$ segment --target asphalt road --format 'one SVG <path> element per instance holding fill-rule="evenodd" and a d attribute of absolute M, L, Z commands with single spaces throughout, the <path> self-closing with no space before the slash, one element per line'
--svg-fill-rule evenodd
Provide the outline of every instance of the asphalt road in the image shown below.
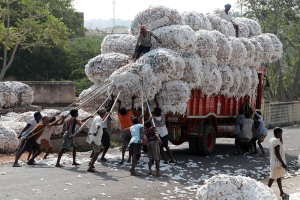
<path fill-rule="evenodd" d="M 190 155 L 187 143 L 179 146 L 172 146 L 172 151 L 177 163 L 171 165 L 161 164 L 162 177 L 147 176 L 147 155 L 143 154 L 137 170 L 141 176 L 134 177 L 129 175 L 129 164 L 119 165 L 120 153 L 117 148 L 109 150 L 107 158 L 110 159 L 105 163 L 97 163 L 96 168 L 99 172 L 94 174 L 86 172 L 89 152 L 78 154 L 78 161 L 83 164 L 78 167 L 73 167 L 70 163 L 70 157 L 65 159 L 66 164 L 64 168 L 55 168 L 53 164 L 56 159 L 56 154 L 45 163 L 38 162 L 39 164 L 35 166 L 28 166 L 25 164 L 20 168 L 15 168 L 11 167 L 11 163 L 0 165 L 0 200 L 6 200 L 7 199 L 12 200 L 16 199 L 23 200 L 28 199 L 32 200 L 49 199 L 57 199 L 61 200 L 68 199 L 88 200 L 105 199 L 195 199 L 196 191 L 204 182 L 207 179 L 214 175 L 222 173 L 225 174 L 249 176 L 257 180 L 263 181 L 268 178 L 269 172 L 269 158 L 256 155 L 251 156 L 247 155 L 238 156 L 234 155 L 235 150 L 233 139 L 227 139 L 218 139 L 215 154 L 209 157 L 201 157 Z M 299 173 L 298 158 L 300 154 L 300 126 L 284 128 L 284 143 L 286 150 L 287 160 L 289 168 L 290 176 L 295 176 Z M 267 150 L 268 146 L 268 139 L 273 135 L 270 130 L 268 136 L 263 145 Z M 290 183 L 283 181 L 283 186 Z"/>

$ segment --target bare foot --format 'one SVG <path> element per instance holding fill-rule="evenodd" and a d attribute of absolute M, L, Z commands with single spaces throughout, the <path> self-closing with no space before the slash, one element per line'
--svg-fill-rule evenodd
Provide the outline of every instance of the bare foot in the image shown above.
<path fill-rule="evenodd" d="M 59 164 L 56 164 L 55 167 L 60 167 L 58 168 L 65 167 Z"/>
<path fill-rule="evenodd" d="M 159 171 L 157 171 L 156 174 L 157 177 L 160 177 L 161 175 Z"/>
<path fill-rule="evenodd" d="M 17 163 L 14 163 L 12 167 L 23 167 Z"/>
<path fill-rule="evenodd" d="M 80 165 L 79 163 L 75 162 L 74 162 L 71 164 L 75 166 Z"/>

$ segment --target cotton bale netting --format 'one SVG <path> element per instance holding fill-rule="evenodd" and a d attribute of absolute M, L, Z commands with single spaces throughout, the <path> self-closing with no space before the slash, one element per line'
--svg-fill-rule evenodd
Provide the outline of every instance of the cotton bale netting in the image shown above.
<path fill-rule="evenodd" d="M 20 82 L 15 82 L 7 81 L 5 82 L 0 82 L 0 107 L 3 108 L 10 108 L 23 106 L 30 105 L 33 101 L 33 91 L 31 87 L 27 85 Z"/>
<path fill-rule="evenodd" d="M 261 25 L 260 27 L 259 23 L 252 19 L 242 17 L 238 17 L 233 19 L 235 20 L 233 21 L 237 21 L 242 22 L 246 24 L 249 30 L 249 37 L 257 36 L 261 34 L 262 33 L 261 30 Z"/>
<path fill-rule="evenodd" d="M 231 87 L 232 87 L 234 83 L 234 79 L 231 68 L 229 66 L 225 65 L 223 65 L 219 66 L 219 67 L 222 79 L 222 85 L 220 89 L 220 94 L 227 96 L 229 96 L 229 92 Z"/>
<path fill-rule="evenodd" d="M 245 23 L 241 20 L 238 19 L 240 18 L 233 18 L 233 23 L 237 25 L 238 25 L 238 29 L 239 29 L 238 35 L 239 37 L 243 37 L 248 38 L 250 33 L 250 30 L 246 23 Z"/>
<path fill-rule="evenodd" d="M 203 30 L 212 30 L 211 24 L 207 17 L 203 14 L 199 12 L 195 11 L 187 11 L 182 13 L 182 18 L 183 22 L 185 25 L 189 25 L 194 31 Z"/>
<path fill-rule="evenodd" d="M 0 124 L 0 153 L 9 153 L 14 152 L 17 148 L 19 144 L 19 140 L 17 138 L 16 132 L 12 129 L 7 127 Z"/>
<path fill-rule="evenodd" d="M 210 14 L 206 16 L 209 19 L 212 26 L 212 30 L 216 30 L 227 36 L 235 36 L 235 30 L 232 23 L 225 20 L 221 18 L 217 15 L 213 14 Z"/>
<path fill-rule="evenodd" d="M 218 47 L 217 56 L 217 61 L 218 65 L 230 64 L 229 63 L 229 62 L 231 58 L 232 53 L 232 49 L 231 45 L 229 41 L 224 34 L 221 33 L 217 31 L 212 31 L 213 36 L 215 39 Z"/>
<path fill-rule="evenodd" d="M 267 33 L 262 35 L 266 35 L 269 36 L 273 43 L 274 50 L 273 55 L 271 59 L 274 62 L 282 58 L 283 50 L 283 46 L 281 42 L 277 37 L 275 34 L 269 33 Z"/>
<path fill-rule="evenodd" d="M 240 70 L 241 76 L 241 84 L 238 90 L 237 91 L 236 95 L 237 97 L 241 97 L 247 95 L 252 95 L 252 72 L 250 68 L 248 67 L 242 66 Z"/>
<path fill-rule="evenodd" d="M 250 39 L 242 37 L 239 38 L 239 39 L 244 45 L 246 49 L 247 55 L 246 61 L 245 64 L 247 66 L 255 66 L 255 61 L 254 63 L 255 55 L 255 47 L 252 43 Z"/>
<path fill-rule="evenodd" d="M 98 84 L 103 83 L 111 74 L 113 72 L 121 67 L 129 63 L 129 58 L 127 55 L 119 53 L 108 53 L 106 54 L 101 54 L 93 58 L 89 61 L 85 67 L 85 72 L 87 76 L 93 83 Z"/>
<path fill-rule="evenodd" d="M 141 64 L 149 64 L 152 69 L 155 75 L 158 76 L 159 80 L 162 82 L 166 81 L 170 79 L 181 79 L 183 75 L 185 67 L 185 63 L 182 57 L 177 53 L 171 50 L 163 48 L 159 48 L 151 51 L 145 54 L 136 61 L 136 63 Z"/>
<path fill-rule="evenodd" d="M 83 110 L 87 112 L 92 113 L 96 111 L 103 102 L 107 99 L 108 95 L 108 89 L 106 85 L 96 84 L 87 89 L 82 91 L 79 96 L 80 101 L 81 105 L 80 105 Z"/>
<path fill-rule="evenodd" d="M 173 25 L 182 24 L 183 24 L 181 16 L 179 12 L 175 9 L 170 8 L 162 6 L 150 6 L 149 8 L 140 12 L 136 15 L 131 23 L 131 26 L 130 33 L 134 35 L 139 35 L 139 29 L 140 25 L 144 25 L 147 29 L 152 31 L 153 30 L 160 27 Z"/>
<path fill-rule="evenodd" d="M 101 46 L 101 54 L 114 53 L 112 52 L 124 54 L 130 56 L 131 56 L 134 54 L 135 48 L 137 41 L 137 37 L 133 35 L 123 34 L 111 34 L 113 35 L 108 35 L 104 38 L 102 43 Z"/>
<path fill-rule="evenodd" d="M 223 83 L 221 73 L 218 67 L 213 65 L 204 64 L 204 78 L 202 82 L 202 86 L 201 88 L 203 93 L 209 96 L 213 95 L 214 94 L 218 94 Z"/>
<path fill-rule="evenodd" d="M 217 64 L 217 55 L 219 48 L 217 44 L 217 42 L 212 31 L 202 30 L 196 32 L 196 52 L 201 58 L 203 62 L 203 64 Z"/>
<path fill-rule="evenodd" d="M 181 114 L 184 114 L 186 110 L 188 99 L 189 101 L 190 95 L 190 89 L 187 83 L 183 81 L 179 80 L 173 80 L 175 81 L 170 81 L 162 83 L 162 88 L 159 93 L 158 96 L 158 100 L 160 104 L 161 109 L 165 112 L 169 112 Z"/>
<path fill-rule="evenodd" d="M 238 90 L 239 90 L 241 83 L 242 79 L 240 69 L 236 67 L 229 66 L 232 71 L 233 79 L 234 83 L 232 87 L 230 87 L 228 96 L 236 96 Z"/>
<path fill-rule="evenodd" d="M 246 199 L 251 200 L 278 200 L 273 190 L 266 186 L 262 183 L 248 177 L 238 176 L 232 176 L 226 175 L 220 174 L 222 175 L 216 175 L 205 181 L 205 184 L 200 187 L 197 192 L 196 198 L 199 200 L 216 200 L 214 199 L 223 200 L 233 199 L 238 200 L 242 200 Z"/>
<path fill-rule="evenodd" d="M 271 59 L 274 57 L 274 49 L 273 42 L 269 36 L 264 34 L 262 34 L 255 37 L 255 38 L 261 45 L 263 47 L 262 60 L 263 63 L 270 63 L 274 60 Z"/>
<path fill-rule="evenodd" d="M 247 51 L 244 45 L 239 38 L 233 37 L 229 37 L 229 41 L 231 45 L 232 49 L 232 55 L 230 61 L 230 65 L 233 66 L 242 66 L 246 63 L 247 59 Z"/>
<path fill-rule="evenodd" d="M 190 26 L 186 25 L 170 25 L 172 26 L 167 26 L 155 29 L 153 32 L 156 36 L 162 40 L 162 44 L 158 43 L 155 39 L 153 42 L 152 49 L 158 48 L 161 47 L 169 49 L 174 51 L 180 54 L 188 53 L 192 53 L 195 52 L 195 48 L 196 36 L 194 31 Z"/>
<path fill-rule="evenodd" d="M 185 62 L 185 66 L 184 73 L 182 79 L 184 81 L 188 83 L 190 88 L 191 89 L 195 88 L 199 88 L 202 84 L 202 81 L 204 77 L 203 75 L 203 71 L 204 71 L 201 59 L 197 54 L 187 54 L 183 56 L 183 58 Z"/>
<path fill-rule="evenodd" d="M 263 48 L 258 41 L 254 38 L 250 38 L 251 43 L 255 46 L 255 51 L 253 65 L 256 66 L 260 66 L 261 62 L 262 64 L 263 57 L 263 53 L 264 49 Z"/>

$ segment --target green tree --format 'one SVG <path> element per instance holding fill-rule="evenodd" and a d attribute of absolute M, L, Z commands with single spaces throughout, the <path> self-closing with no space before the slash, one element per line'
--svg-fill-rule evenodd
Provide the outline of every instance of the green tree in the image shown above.
<path fill-rule="evenodd" d="M 37 46 L 45 46 L 51 44 L 62 45 L 65 39 L 67 39 L 69 35 L 69 30 L 62 21 L 63 20 L 54 16 L 51 12 L 50 5 L 52 5 L 59 0 L 51 0 L 47 1 L 43 0 L 37 0 L 33 1 L 29 0 L 0 0 L 0 17 L 1 21 L 0 26 L 0 31 L 1 49 L 3 53 L 1 60 L 2 62 L 0 76 L 0 81 L 3 81 L 6 72 L 12 65 L 18 48 L 27 49 Z"/>

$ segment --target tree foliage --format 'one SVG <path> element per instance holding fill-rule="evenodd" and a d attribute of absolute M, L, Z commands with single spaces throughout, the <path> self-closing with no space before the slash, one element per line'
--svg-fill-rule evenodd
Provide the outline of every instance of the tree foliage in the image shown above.
<path fill-rule="evenodd" d="M 270 100 L 287 101 L 296 100 L 300 94 L 298 89 L 300 86 L 300 37 L 299 33 L 300 29 L 300 8 L 299 10 L 300 0 L 239 0 L 239 6 L 246 6 L 246 11 L 245 15 L 248 17 L 257 19 L 262 27 L 262 31 L 276 34 L 283 44 L 284 48 L 284 54 L 282 59 L 275 63 L 266 65 L 268 68 L 267 73 L 271 83 L 271 87 L 267 95 Z"/>

